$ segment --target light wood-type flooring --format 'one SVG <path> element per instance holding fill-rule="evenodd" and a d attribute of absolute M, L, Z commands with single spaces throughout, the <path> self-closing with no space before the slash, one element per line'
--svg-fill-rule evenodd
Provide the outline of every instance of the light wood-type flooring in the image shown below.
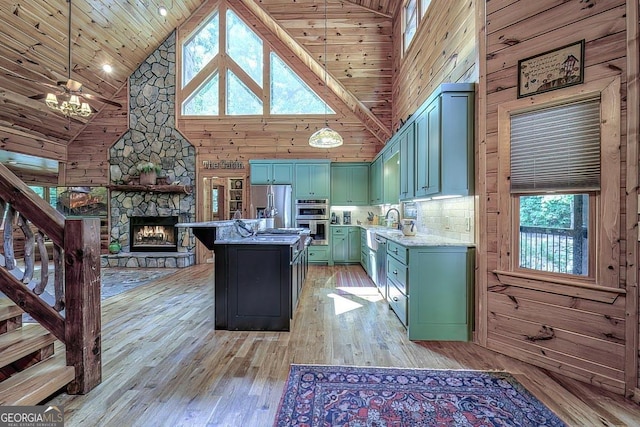
<path fill-rule="evenodd" d="M 436 342 L 411 342 L 394 314 L 380 298 L 373 285 L 360 266 L 312 266 L 295 317 L 295 324 L 291 333 L 214 331 L 212 321 L 212 265 L 201 265 L 186 269 L 103 301 L 103 383 L 85 396 L 58 395 L 49 402 L 64 405 L 67 426 L 215 426 L 256 427 L 272 425 L 291 363 L 453 369 L 505 370 L 515 375 L 520 382 L 571 426 L 640 426 L 640 406 L 615 394 L 537 368 L 485 349 L 472 343 Z"/>

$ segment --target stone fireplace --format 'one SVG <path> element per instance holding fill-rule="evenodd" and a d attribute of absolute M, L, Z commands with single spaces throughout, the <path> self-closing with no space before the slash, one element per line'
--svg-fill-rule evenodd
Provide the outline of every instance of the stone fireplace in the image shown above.
<path fill-rule="evenodd" d="M 121 253 L 102 256 L 102 265 L 113 267 L 186 267 L 195 263 L 195 238 L 189 229 L 172 227 L 177 222 L 195 222 L 195 196 L 190 190 L 195 183 L 195 148 L 175 129 L 175 31 L 140 66 L 129 78 L 129 128 L 109 150 L 110 178 L 110 237 L 112 241 L 118 241 L 122 248 Z M 163 181 L 173 185 L 143 186 L 136 181 L 138 173 L 136 166 L 142 162 L 152 162 L 161 166 Z"/>

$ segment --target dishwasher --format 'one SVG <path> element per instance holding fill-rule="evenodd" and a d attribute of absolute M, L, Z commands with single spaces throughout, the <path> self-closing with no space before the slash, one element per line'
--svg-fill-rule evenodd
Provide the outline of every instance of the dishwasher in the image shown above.
<path fill-rule="evenodd" d="M 374 239 L 376 248 L 375 263 L 375 269 L 376 273 L 374 279 L 376 285 L 383 298 L 387 300 L 387 279 L 386 268 L 387 248 L 386 250 L 387 243 L 387 239 L 376 234 Z"/>

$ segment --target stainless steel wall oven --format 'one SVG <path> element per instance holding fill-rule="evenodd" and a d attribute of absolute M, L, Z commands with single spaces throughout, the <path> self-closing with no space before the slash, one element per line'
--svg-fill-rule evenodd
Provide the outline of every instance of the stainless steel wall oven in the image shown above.
<path fill-rule="evenodd" d="M 306 219 L 329 220 L 329 204 L 327 199 L 297 199 L 295 205 L 296 219 Z"/>
<path fill-rule="evenodd" d="M 295 205 L 296 227 L 309 228 L 312 241 L 312 245 L 328 245 L 329 219 L 329 201 L 326 199 L 297 199 Z"/>
<path fill-rule="evenodd" d="M 312 238 L 311 245 L 328 245 L 329 220 L 300 219 L 296 219 L 296 227 L 304 228 L 309 230 L 309 236 Z"/>

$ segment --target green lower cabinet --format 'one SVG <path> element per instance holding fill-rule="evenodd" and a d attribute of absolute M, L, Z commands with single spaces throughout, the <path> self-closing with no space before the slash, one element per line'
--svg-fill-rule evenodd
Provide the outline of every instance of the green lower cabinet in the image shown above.
<path fill-rule="evenodd" d="M 331 253 L 332 263 L 359 263 L 361 260 L 361 241 L 360 228 L 355 226 L 331 226 Z"/>
<path fill-rule="evenodd" d="M 322 263 L 327 264 L 329 260 L 329 249 L 328 245 L 311 245 L 308 249 L 308 263 Z"/>
<path fill-rule="evenodd" d="M 408 274 L 407 285 L 409 298 L 408 305 L 408 334 L 410 340 L 470 341 L 473 327 L 473 295 L 474 249 L 465 247 L 442 246 L 438 247 L 408 248 Z"/>

